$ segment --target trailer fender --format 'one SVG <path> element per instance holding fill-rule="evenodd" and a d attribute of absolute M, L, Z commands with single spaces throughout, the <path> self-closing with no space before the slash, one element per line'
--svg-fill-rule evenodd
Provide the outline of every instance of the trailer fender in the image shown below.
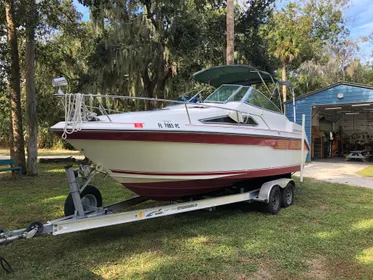
<path fill-rule="evenodd" d="M 274 186 L 278 186 L 282 189 L 284 189 L 289 184 L 293 184 L 295 187 L 295 183 L 292 179 L 286 178 L 282 178 L 274 180 L 265 182 L 261 187 L 259 193 L 258 198 L 254 199 L 257 201 L 266 202 L 267 204 L 269 200 L 269 196 L 271 191 Z"/>

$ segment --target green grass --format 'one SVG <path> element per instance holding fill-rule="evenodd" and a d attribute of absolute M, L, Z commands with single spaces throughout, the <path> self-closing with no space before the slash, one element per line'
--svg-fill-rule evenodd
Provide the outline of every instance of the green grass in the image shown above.
<path fill-rule="evenodd" d="M 373 166 L 369 166 L 357 172 L 357 174 L 361 175 L 362 176 L 369 177 L 373 177 Z"/>
<path fill-rule="evenodd" d="M 264 214 L 247 204 L 237 204 L 218 208 L 214 212 L 200 211 L 59 236 L 43 236 L 27 240 L 20 240 L 0 248 L 0 254 L 12 264 L 16 272 L 10 276 L 0 270 L 0 278 L 5 279 L 271 279 L 373 279 L 373 190 L 328 183 L 307 179 L 304 184 L 304 192 L 297 195 L 295 205 L 282 211 L 276 216 Z M 40 165 L 41 175 L 36 178 L 11 179 L 9 174 L 0 175 L 0 225 L 10 229 L 20 228 L 35 220 L 46 221 L 62 216 L 67 187 L 66 176 L 61 165 Z M 132 194 L 110 179 L 99 176 L 94 179 L 94 184 L 101 189 L 105 203 L 116 202 Z"/>
<path fill-rule="evenodd" d="M 38 151 L 38 155 L 41 156 L 76 156 L 81 154 L 79 153 L 81 152 L 72 150 L 56 149 L 39 149 Z M 4 148 L 0 148 L 0 155 L 8 155 L 10 154 L 9 149 Z M 27 151 L 26 154 L 27 156 Z"/>

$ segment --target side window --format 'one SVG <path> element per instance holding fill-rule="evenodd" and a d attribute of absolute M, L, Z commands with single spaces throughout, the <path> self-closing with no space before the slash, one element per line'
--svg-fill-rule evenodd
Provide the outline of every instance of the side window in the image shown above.
<path fill-rule="evenodd" d="M 217 123 L 224 124 L 228 124 L 237 125 L 237 122 L 232 119 L 228 116 L 219 116 L 221 117 L 217 117 L 205 119 L 199 120 L 203 123 L 209 123 L 213 124 Z M 239 123 L 241 124 L 245 124 L 247 125 L 254 126 L 258 125 L 256 121 L 251 116 L 247 115 L 243 115 L 243 121 Z"/>
<path fill-rule="evenodd" d="M 251 104 L 262 108 L 277 112 L 280 112 L 279 108 L 271 102 L 268 98 L 258 91 L 256 89 L 252 88 L 252 89 L 249 96 L 248 97 L 245 101 L 245 103 Z"/>

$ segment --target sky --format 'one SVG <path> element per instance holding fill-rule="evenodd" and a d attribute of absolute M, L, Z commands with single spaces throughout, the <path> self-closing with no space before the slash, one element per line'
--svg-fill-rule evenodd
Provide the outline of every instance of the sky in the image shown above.
<path fill-rule="evenodd" d="M 373 32 L 373 0 L 349 0 L 351 1 L 349 5 L 344 12 L 347 20 L 347 26 L 350 31 L 350 37 L 355 40 L 362 36 L 367 36 Z M 362 61 L 372 61 L 373 44 L 369 42 L 365 43 L 360 43 L 360 54 Z M 77 9 L 83 16 L 82 20 L 86 22 L 89 18 L 89 9 L 80 4 L 77 0 L 72 0 Z M 276 5 L 279 9 L 290 2 L 295 0 L 276 0 Z"/>
<path fill-rule="evenodd" d="M 373 0 L 352 0 L 350 6 L 346 12 L 346 15 L 349 22 L 348 26 L 350 30 L 351 34 L 351 38 L 356 39 L 362 36 L 368 36 L 373 33 L 373 18 L 372 14 L 373 10 Z M 373 44 L 369 42 L 362 44 L 360 44 L 361 50 L 363 57 L 370 57 L 366 60 L 371 60 L 372 50 L 373 52 Z"/>
<path fill-rule="evenodd" d="M 82 15 L 82 20 L 85 21 L 89 20 L 89 9 L 78 2 L 78 0 L 73 0 L 73 3 L 76 7 L 79 13 L 80 12 Z"/>
<path fill-rule="evenodd" d="M 372 15 L 373 9 L 373 0 L 352 0 L 350 6 L 346 12 L 347 19 L 349 20 L 349 29 L 350 27 L 352 37 L 366 36 L 373 32 L 373 19 Z"/>

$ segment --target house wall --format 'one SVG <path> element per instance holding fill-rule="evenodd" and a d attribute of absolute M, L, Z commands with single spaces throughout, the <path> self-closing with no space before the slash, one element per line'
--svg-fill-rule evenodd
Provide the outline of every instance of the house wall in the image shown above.
<path fill-rule="evenodd" d="M 296 100 L 296 120 L 299 125 L 302 121 L 302 114 L 305 114 L 305 124 L 306 134 L 310 144 L 311 142 L 312 112 L 312 106 L 323 105 L 330 105 L 347 104 L 365 102 L 373 102 L 373 89 L 352 85 L 340 84 L 333 87 L 322 90 L 314 94 Z M 286 115 L 292 122 L 293 118 L 293 106 L 292 102 L 288 102 L 286 106 Z M 338 93 L 343 93 L 343 98 L 338 98 Z M 307 160 L 310 160 L 310 154 L 309 152 Z"/>

